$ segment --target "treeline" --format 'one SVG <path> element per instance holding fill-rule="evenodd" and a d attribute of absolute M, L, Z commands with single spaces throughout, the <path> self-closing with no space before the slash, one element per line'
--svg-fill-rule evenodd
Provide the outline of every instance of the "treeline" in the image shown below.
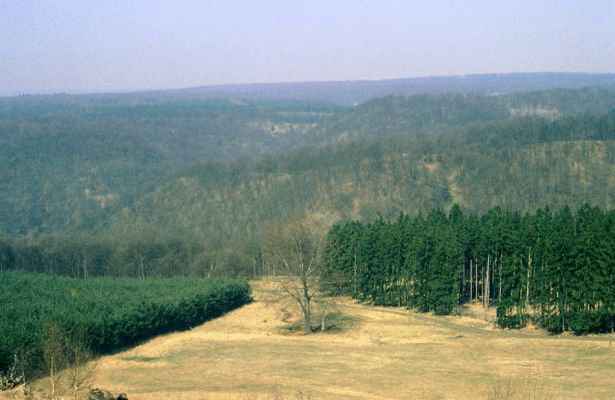
<path fill-rule="evenodd" d="M 141 280 L 122 278 L 77 279 L 11 271 L 0 272 L 0 303 L 2 307 L 0 314 L 0 372 L 13 365 L 14 355 L 18 356 L 20 363 L 26 363 L 25 371 L 39 371 L 44 364 L 46 343 L 52 327 L 57 327 L 68 337 L 80 336 L 86 338 L 91 349 L 96 352 L 106 352 L 118 349 L 159 334 L 175 330 L 186 329 L 218 316 L 251 301 L 251 291 L 247 282 L 239 280 L 181 278 Z"/>
<path fill-rule="evenodd" d="M 0 271 L 13 270 L 17 269 L 30 272 L 81 278 L 102 277 L 164 278 L 176 276 L 218 277 L 263 275 L 263 261 L 259 247 L 255 246 L 250 247 L 246 246 L 236 253 L 221 249 L 218 244 L 208 245 L 187 235 L 161 235 L 144 231 L 140 237 L 130 240 L 122 240 L 84 235 L 66 235 L 44 236 L 35 239 L 27 238 L 13 240 L 0 238 Z"/>
<path fill-rule="evenodd" d="M 497 306 L 497 322 L 501 327 L 520 328 L 531 322 L 553 333 L 569 331 L 579 334 L 594 332 L 613 332 L 615 328 L 615 211 L 604 212 L 598 208 L 585 205 L 574 212 L 565 207 L 554 213 L 547 207 L 529 215 L 495 208 L 480 216 L 464 214 L 455 204 L 447 214 L 440 210 L 413 217 L 402 214 L 395 222 L 387 222 L 381 218 L 372 223 L 352 221 L 336 225 L 329 232 L 324 253 L 323 281 L 327 290 L 337 294 L 345 294 L 381 305 L 408 306 L 424 312 L 430 311 L 443 315 L 452 313 L 465 303 L 479 301 L 483 306 Z"/>

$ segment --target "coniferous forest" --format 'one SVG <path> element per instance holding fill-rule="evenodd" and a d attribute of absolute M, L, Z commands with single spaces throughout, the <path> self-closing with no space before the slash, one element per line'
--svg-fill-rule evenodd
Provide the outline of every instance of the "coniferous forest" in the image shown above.
<path fill-rule="evenodd" d="M 573 212 L 567 206 L 555 211 L 545 208 L 527 214 L 495 208 L 482 215 L 466 214 L 455 204 L 448 213 L 438 210 L 412 217 L 402 213 L 396 221 L 386 221 L 381 218 L 373 222 L 353 221 L 335 225 L 328 234 L 324 255 L 323 280 L 331 293 L 349 295 L 381 305 L 406 306 L 425 312 L 430 311 L 440 315 L 452 314 L 462 305 L 472 302 L 481 302 L 485 307 L 497 305 L 497 324 L 504 328 L 521 328 L 531 322 L 553 333 L 571 331 L 577 334 L 614 332 L 615 326 L 615 211 L 605 211 L 586 205 Z"/>

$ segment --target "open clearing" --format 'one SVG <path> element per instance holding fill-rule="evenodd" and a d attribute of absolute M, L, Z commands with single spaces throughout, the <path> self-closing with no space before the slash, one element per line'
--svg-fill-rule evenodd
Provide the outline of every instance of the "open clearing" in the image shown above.
<path fill-rule="evenodd" d="M 127 392 L 131 400 L 148 399 L 295 399 L 298 390 L 314 399 L 488 399 L 498 382 L 511 385 L 518 394 L 525 390 L 528 399 L 535 386 L 542 387 L 543 398 L 586 399 L 615 399 L 615 346 L 611 345 L 614 335 L 576 337 L 567 335 L 551 336 L 537 330 L 501 331 L 479 317 L 437 317 L 401 309 L 365 306 L 348 299 L 334 299 L 334 309 L 345 317 L 332 322 L 344 321 L 344 330 L 304 336 L 287 329 L 297 317 L 294 304 L 287 302 L 274 281 L 253 281 L 255 302 L 215 320 L 188 331 L 158 337 L 128 351 L 99 359 L 94 385 L 115 392 Z"/>

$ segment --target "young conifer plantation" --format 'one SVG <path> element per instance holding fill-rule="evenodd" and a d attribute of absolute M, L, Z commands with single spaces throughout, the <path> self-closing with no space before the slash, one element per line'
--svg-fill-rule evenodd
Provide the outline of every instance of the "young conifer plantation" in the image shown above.
<path fill-rule="evenodd" d="M 578 334 L 614 332 L 615 326 L 615 211 L 604 212 L 598 208 L 585 205 L 574 211 L 564 207 L 555 212 L 547 208 L 528 214 L 494 208 L 482 216 L 466 215 L 455 204 L 447 214 L 439 210 L 413 217 L 401 214 L 395 222 L 386 222 L 382 218 L 370 223 L 352 221 L 335 225 L 329 232 L 324 253 L 323 280 L 331 293 L 345 294 L 380 305 L 408 306 L 424 312 L 430 311 L 440 315 L 450 314 L 466 303 L 475 302 L 497 307 L 497 324 L 504 328 L 521 328 L 532 322 L 554 334 L 569 331 Z"/>
<path fill-rule="evenodd" d="M 124 348 L 154 336 L 172 331 L 188 329 L 252 301 L 250 286 L 244 280 L 182 278 L 156 279 L 104 278 L 80 279 L 29 273 L 22 271 L 0 271 L 0 302 L 2 309 L 0 316 L 0 371 L 8 370 L 13 364 L 14 358 L 18 357 L 18 363 L 25 363 L 26 373 L 30 376 L 35 375 L 44 368 L 49 335 L 55 329 L 62 332 L 62 339 L 74 337 L 86 337 L 88 346 L 95 352 L 102 353 Z"/>

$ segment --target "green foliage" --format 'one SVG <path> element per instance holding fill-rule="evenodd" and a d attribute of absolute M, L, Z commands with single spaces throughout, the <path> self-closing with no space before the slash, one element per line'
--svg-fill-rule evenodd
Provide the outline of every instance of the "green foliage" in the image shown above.
<path fill-rule="evenodd" d="M 11 272 L 0 272 L 0 302 L 2 309 L 0 316 L 0 370 L 5 370 L 17 352 L 24 348 L 30 350 L 30 368 L 35 369 L 42 365 L 43 344 L 46 333 L 45 328 L 49 321 L 54 321 L 67 334 L 85 334 L 96 352 L 107 352 L 131 345 L 150 337 L 171 331 L 186 329 L 218 316 L 251 301 L 249 285 L 245 281 L 235 280 L 186 278 L 160 279 L 97 278 L 91 279 L 74 279 L 15 271 Z"/>
<path fill-rule="evenodd" d="M 574 215 L 566 206 L 554 214 L 547 208 L 525 215 L 496 208 L 479 217 L 464 214 L 456 204 L 447 215 L 440 211 L 431 211 L 426 218 L 401 215 L 395 222 L 385 222 L 381 218 L 371 223 L 349 222 L 336 225 L 330 230 L 324 251 L 322 275 L 323 287 L 335 294 L 349 294 L 356 298 L 384 305 L 408 306 L 442 315 L 449 314 L 462 304 L 479 300 L 486 306 L 492 304 L 497 305 L 497 323 L 504 328 L 521 328 L 531 320 L 553 333 L 569 330 L 577 334 L 596 332 L 612 332 L 615 328 L 615 313 L 613 283 L 615 272 L 615 238 L 612 234 L 615 211 L 606 212 L 584 204 Z"/>

